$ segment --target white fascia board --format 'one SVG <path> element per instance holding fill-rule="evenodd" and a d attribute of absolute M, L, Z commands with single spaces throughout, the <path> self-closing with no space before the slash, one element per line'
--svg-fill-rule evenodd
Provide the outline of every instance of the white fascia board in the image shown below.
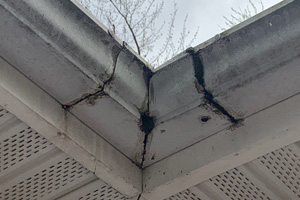
<path fill-rule="evenodd" d="M 167 158 L 144 169 L 144 191 L 143 196 L 147 199 L 162 199 L 202 182 L 210 178 L 235 167 L 239 166 L 265 154 L 300 140 L 300 133 L 299 135 L 300 126 L 299 122 L 300 116 L 300 95 L 297 95 L 253 115 L 245 119 L 241 126 L 225 130 L 191 146 Z"/>
<path fill-rule="evenodd" d="M 150 81 L 149 106 L 150 115 L 155 118 L 155 126 L 149 136 L 145 157 L 144 167 L 149 166 L 156 162 L 158 162 L 164 158 L 181 150 L 233 124 L 228 119 L 228 118 L 211 105 L 206 99 L 203 91 L 203 87 L 199 84 L 195 74 L 194 59 L 189 50 L 175 57 L 154 73 Z"/>
<path fill-rule="evenodd" d="M 248 20 L 240 25 L 223 33 L 217 37 L 195 48 L 192 55 L 197 62 L 194 62 L 195 74 L 198 80 L 199 90 L 205 93 L 204 103 L 210 100 L 212 107 L 217 106 L 222 113 L 229 117 L 234 124 L 187 148 L 164 159 L 146 167 L 144 171 L 144 196 L 148 199 L 162 199 L 179 192 L 227 170 L 243 164 L 274 150 L 300 140 L 299 129 L 298 125 L 300 109 L 298 109 L 300 97 L 296 95 L 300 92 L 299 88 L 300 60 L 298 55 L 299 49 L 300 33 L 298 29 L 300 22 L 300 2 L 288 0 L 281 3 Z M 165 68 L 160 68 L 153 76 L 151 82 L 156 79 L 165 80 L 158 74 L 163 74 Z M 157 125 L 154 130 L 157 136 L 167 133 L 167 129 L 155 130 L 162 125 Z M 185 96 L 176 95 L 176 91 L 169 90 L 167 94 L 172 95 L 186 101 Z M 173 142 L 166 139 L 158 141 L 167 146 Z M 183 113 L 170 120 L 182 119 Z M 186 132 L 182 131 L 177 138 L 183 137 Z M 149 150 L 156 141 L 152 139 Z M 164 92 L 157 89 L 153 92 L 159 92 L 163 94 Z M 155 99 L 150 92 L 150 100 Z M 173 129 L 178 130 L 175 123 Z M 202 129 L 194 129 L 200 133 Z"/>
<path fill-rule="evenodd" d="M 48 1 L 44 0 L 37 1 L 33 0 L 15 1 L 5 0 L 0 2 L 0 55 L 23 74 L 60 103 L 70 112 L 134 162 L 140 166 L 143 153 L 143 143 L 145 135 L 140 129 L 140 118 L 148 109 L 148 84 L 152 73 L 151 69 L 141 57 L 133 52 L 128 46 L 113 35 L 94 17 L 75 1 L 57 0 Z M 119 126 L 116 131 L 114 121 L 116 115 Z M 100 109 L 104 107 L 110 111 L 103 113 Z M 102 124 L 92 121 L 101 119 Z M 103 93 L 106 99 L 100 99 Z"/>
<path fill-rule="evenodd" d="M 55 0 L 51 1 L 42 0 L 38 1 L 33 0 L 17 1 L 4 0 L 0 2 L 0 8 L 1 16 L 0 27 L 4 30 L 1 34 L 1 44 L 0 52 L 3 57 L 8 60 L 20 71 L 61 103 L 65 105 L 71 105 L 88 95 L 93 94 L 100 90 L 105 90 L 111 97 L 125 108 L 133 115 L 139 119 L 140 113 L 146 111 L 148 98 L 148 80 L 151 75 L 151 67 L 127 45 L 121 41 L 114 35 L 102 24 L 76 1 Z M 24 55 L 18 55 L 19 51 L 24 52 Z M 25 38 L 22 40 L 16 40 L 16 38 Z M 50 76 L 54 74 L 58 76 Z"/>
<path fill-rule="evenodd" d="M 71 112 L 76 116 L 76 109 L 85 106 L 84 98 L 97 92 L 105 92 L 113 103 L 109 110 L 117 103 L 128 112 L 135 126 L 139 125 L 140 114 L 149 110 L 151 115 L 157 119 L 155 130 L 150 134 L 146 147 L 146 164 L 151 165 L 144 170 L 144 197 L 152 199 L 160 199 L 185 189 L 219 173 L 246 162 L 270 151 L 293 142 L 299 139 L 295 132 L 298 110 L 281 101 L 299 92 L 298 65 L 299 61 L 297 56 L 299 36 L 297 28 L 299 24 L 299 1 L 288 0 L 274 7 L 207 42 L 176 57 L 166 64 L 166 68 L 162 67 L 153 74 L 144 61 L 127 47 L 109 35 L 104 27 L 74 1 L 55 0 L 51 1 L 42 0 L 37 2 L 33 0 L 15 1 L 4 0 L 0 2 L 1 19 L 0 28 L 4 27 L 0 40 L 0 55 L 12 65 L 2 62 L 7 68 L 1 66 L 0 104 L 27 123 L 102 179 L 122 193 L 132 197 L 138 195 L 141 190 L 141 170 L 120 153 L 98 136 L 103 129 L 97 130 L 97 134 L 86 126 L 96 129 L 88 119 L 91 115 L 83 109 L 88 118 L 81 121 L 60 106 L 71 102 Z M 190 122 L 189 140 L 184 144 L 175 144 L 174 148 L 153 160 L 157 152 L 151 152 L 151 146 L 159 150 L 150 142 L 160 141 L 159 146 L 168 146 L 169 136 L 153 137 L 167 132 L 168 126 L 170 135 L 176 128 L 176 120 L 183 124 Z M 248 56 L 252 59 L 258 56 L 255 64 L 261 69 L 248 74 L 247 70 L 251 69 Z M 243 126 L 234 126 L 234 130 L 225 129 L 240 118 L 244 119 Z M 221 74 L 229 75 L 233 71 L 240 75 L 237 80 Z M 34 84 L 14 70 L 12 66 L 32 80 Z M 178 130 L 178 136 L 185 137 L 185 130 Z M 269 51 L 274 53 L 271 61 L 267 62 Z M 132 141 L 142 143 L 139 129 L 137 139 Z M 63 74 L 74 73 L 68 81 Z M 297 103 L 295 96 L 286 101 Z M 198 79 L 200 69 L 204 84 Z M 207 96 L 210 92 L 211 97 L 214 102 L 209 102 Z M 287 126 L 291 126 L 285 134 L 281 134 Z M 285 84 L 278 85 L 275 81 L 279 79 Z M 287 47 L 292 48 L 279 55 Z M 148 88 L 150 92 L 150 102 L 148 102 Z M 246 97 L 262 97 L 249 100 Z M 99 103 L 102 99 L 91 99 Z M 127 139 L 132 135 L 121 135 Z M 56 80 L 67 81 L 58 84 Z M 262 42 L 259 35 L 267 40 Z M 263 95 L 275 90 L 271 95 Z M 82 83 L 84 88 L 76 87 Z M 249 47 L 254 44 L 258 49 Z M 53 74 L 60 77 L 53 79 Z M 15 38 L 26 38 L 19 41 Z M 248 80 L 250 75 L 255 78 Z M 18 26 L 18 31 L 12 31 Z M 201 66 L 196 65 L 201 60 Z M 120 122 L 127 120 L 123 117 Z"/>
<path fill-rule="evenodd" d="M 235 28 L 224 32 L 217 36 L 214 42 L 206 46 L 200 45 L 194 49 L 202 65 L 198 67 L 203 69 L 203 80 L 206 90 L 210 92 L 214 98 L 214 100 L 224 107 L 227 112 L 237 119 L 242 119 L 300 92 L 299 91 L 300 80 L 299 78 L 300 70 L 299 65 L 300 61 L 299 54 L 300 33 L 298 28 L 300 25 L 300 1 L 284 1 L 277 5 L 248 20 Z"/>
<path fill-rule="evenodd" d="M 71 114 L 63 109 L 60 103 L 59 103 L 36 85 L 20 73 L 11 65 L 1 58 L 0 61 L 0 105 L 16 116 L 46 138 L 55 145 L 91 171 L 102 180 L 113 187 L 121 193 L 129 197 L 137 196 L 141 192 L 142 178 L 142 173 L 140 168 L 139 168 L 121 153 L 108 143 L 75 117 Z"/>
<path fill-rule="evenodd" d="M 145 161 L 145 167 L 149 166 L 201 140 L 226 128 L 251 115 L 277 103 L 298 93 L 300 82 L 299 76 L 300 72 L 299 65 L 300 61 L 299 52 L 300 35 L 298 27 L 300 26 L 300 2 L 288 0 L 273 7 L 237 26 L 194 48 L 189 49 L 172 59 L 155 71 L 150 81 L 149 100 L 150 115 L 155 117 L 156 125 L 149 137 Z"/>

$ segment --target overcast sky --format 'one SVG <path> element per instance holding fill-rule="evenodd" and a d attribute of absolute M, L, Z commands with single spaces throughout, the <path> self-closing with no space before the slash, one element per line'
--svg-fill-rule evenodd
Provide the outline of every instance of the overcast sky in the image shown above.
<path fill-rule="evenodd" d="M 246 8 L 248 4 L 250 6 L 249 0 L 173 0 L 165 0 L 164 11 L 161 17 L 162 21 L 168 18 L 170 13 L 173 8 L 173 2 L 176 2 L 178 7 L 177 24 L 176 28 L 178 29 L 177 32 L 179 32 L 182 28 L 181 24 L 186 14 L 189 16 L 187 24 L 187 29 L 194 33 L 198 26 L 200 31 L 197 38 L 193 46 L 205 41 L 217 34 L 222 32 L 219 26 L 226 27 L 224 21 L 223 15 L 229 17 L 232 13 L 231 8 L 239 9 L 239 7 L 242 9 Z M 262 0 L 263 3 L 265 8 L 266 9 L 280 2 L 282 0 Z M 257 6 L 258 10 L 261 10 L 261 7 L 259 3 L 261 0 L 251 0 Z"/>
<path fill-rule="evenodd" d="M 170 15 L 174 9 L 174 1 L 177 5 L 178 11 L 177 16 L 175 22 L 173 41 L 175 45 L 178 40 L 183 27 L 183 22 L 187 14 L 188 16 L 186 26 L 187 30 L 191 32 L 190 37 L 194 35 L 199 26 L 199 32 L 195 40 L 191 46 L 194 47 L 207 40 L 213 37 L 217 34 L 223 31 L 221 28 L 228 28 L 225 23 L 224 15 L 231 20 L 231 14 L 234 14 L 231 8 L 238 10 L 240 9 L 245 10 L 248 5 L 254 15 L 254 11 L 249 1 L 249 0 L 156 0 L 158 4 L 162 1 L 164 2 L 163 10 L 158 20 L 156 20 L 156 26 L 158 27 L 162 26 L 158 23 L 167 23 L 162 32 L 166 34 L 168 33 L 168 27 L 167 25 L 170 21 Z M 264 9 L 266 9 L 282 1 L 283 0 L 252 0 L 258 11 L 262 11 L 261 2 L 264 4 Z M 155 42 L 154 47 L 155 47 L 153 52 L 148 54 L 148 58 L 156 57 L 158 52 L 162 47 L 165 41 L 166 35 L 160 38 L 162 39 Z M 187 38 L 185 47 L 188 44 L 191 38 Z"/>

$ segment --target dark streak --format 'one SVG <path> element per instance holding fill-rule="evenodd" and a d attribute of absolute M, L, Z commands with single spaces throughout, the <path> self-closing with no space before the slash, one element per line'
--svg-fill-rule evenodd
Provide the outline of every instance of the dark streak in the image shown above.
<path fill-rule="evenodd" d="M 155 126 L 155 121 L 153 117 L 149 116 L 148 112 L 144 112 L 146 113 L 141 113 L 140 126 L 141 131 L 145 133 L 143 144 L 143 152 L 142 156 L 141 167 L 143 167 L 143 164 L 145 160 L 147 144 L 148 142 L 149 135 Z"/>
<path fill-rule="evenodd" d="M 188 53 L 192 56 L 193 60 L 195 75 L 196 78 L 198 82 L 202 87 L 202 92 L 204 93 L 204 97 L 207 102 L 219 111 L 225 116 L 234 124 L 238 124 L 241 120 L 242 119 L 236 119 L 221 105 L 215 100 L 211 92 L 209 92 L 206 88 L 204 77 L 204 72 L 205 74 L 203 63 L 200 55 L 198 55 L 198 52 L 195 52 L 194 49 L 190 48 L 185 51 Z"/>
<path fill-rule="evenodd" d="M 153 129 L 155 124 L 154 123 L 154 118 L 150 116 L 149 116 L 148 112 L 144 113 L 141 113 L 141 117 L 140 122 L 141 124 L 140 126 L 141 132 L 142 130 L 145 134 L 149 134 L 152 130 Z"/>
<path fill-rule="evenodd" d="M 140 193 L 137 199 L 138 200 L 140 200 L 141 196 L 141 195 Z"/>
<path fill-rule="evenodd" d="M 150 95 L 150 88 L 151 88 L 150 84 L 150 80 L 153 75 L 152 71 L 148 68 L 146 66 L 142 65 L 144 70 L 143 75 L 145 79 L 148 90 L 146 110 L 145 112 L 141 112 L 140 115 L 141 115 L 140 122 L 140 128 L 143 133 L 144 131 L 145 137 L 144 135 L 143 147 L 142 160 L 140 165 L 142 169 L 143 167 L 146 155 L 147 146 L 149 135 L 152 131 L 155 126 L 155 119 L 149 115 L 149 111 Z"/>
<path fill-rule="evenodd" d="M 213 95 L 205 89 L 204 89 L 203 93 L 204 91 L 205 98 L 208 102 L 218 110 L 224 115 L 227 116 L 232 123 L 237 124 L 239 121 L 239 119 L 235 119 L 232 115 L 230 115 L 226 109 L 215 101 Z"/>
<path fill-rule="evenodd" d="M 63 109 L 67 110 L 71 108 L 81 102 L 92 98 L 94 99 L 94 98 L 99 96 L 103 96 L 104 90 L 103 92 L 103 88 L 102 88 L 97 91 L 93 93 L 88 94 L 84 94 L 81 98 L 77 99 L 74 101 L 66 105 L 62 105 Z"/>
<path fill-rule="evenodd" d="M 88 103 L 90 99 L 91 100 L 94 100 L 102 96 L 106 95 L 104 91 L 105 86 L 109 84 L 113 80 L 116 68 L 118 58 L 120 54 L 124 48 L 124 44 L 121 49 L 116 53 L 115 58 L 113 61 L 114 66 L 113 67 L 112 76 L 111 74 L 110 78 L 103 82 L 103 86 L 99 86 L 99 87 L 96 92 L 87 94 L 85 94 L 80 98 L 75 100 L 68 104 L 64 105 L 62 105 L 63 109 L 68 110 L 72 108 L 74 106 L 83 101 L 87 100 Z"/>

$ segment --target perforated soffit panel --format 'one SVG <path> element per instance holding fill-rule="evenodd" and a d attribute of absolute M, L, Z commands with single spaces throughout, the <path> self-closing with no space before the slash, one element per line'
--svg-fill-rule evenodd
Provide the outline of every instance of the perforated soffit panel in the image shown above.
<path fill-rule="evenodd" d="M 260 200 L 289 199 L 300 199 L 300 153 L 299 142 L 298 142 L 272 152 L 246 164 L 223 173 L 212 178 L 205 182 L 172 196 L 167 200 L 179 200 L 183 199 L 192 200 L 205 200 L 210 199 L 239 200 L 262 199 Z"/>
<path fill-rule="evenodd" d="M 89 171 L 80 164 L 60 150 L 42 136 L 6 110 L 0 107 L 0 200 L 17 200 L 66 199 L 78 199 L 82 200 L 93 199 L 106 199 L 111 200 L 126 199 L 114 189 L 98 179 Z M 73 193 L 74 195 L 70 198 Z"/>
<path fill-rule="evenodd" d="M 6 200 L 17 199 L 21 200 L 42 199 L 55 199 L 66 200 L 70 199 L 91 200 L 105 199 L 112 200 L 126 199 L 126 197 L 119 193 L 114 189 L 97 178 L 90 172 L 74 160 L 61 151 L 39 134 L 33 130 L 10 113 L 0 106 L 0 199 Z M 299 143 L 298 142 L 270 153 L 244 165 L 223 173 L 204 182 L 170 197 L 166 200 L 183 200 L 226 199 L 238 200 L 247 199 L 264 199 L 268 200 L 279 199 L 300 199 L 300 152 Z"/>

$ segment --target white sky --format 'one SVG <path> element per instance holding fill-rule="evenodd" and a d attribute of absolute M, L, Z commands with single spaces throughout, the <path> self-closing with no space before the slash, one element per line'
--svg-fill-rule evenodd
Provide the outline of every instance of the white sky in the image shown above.
<path fill-rule="evenodd" d="M 239 7 L 242 9 L 246 8 L 250 4 L 248 0 L 173 0 L 165 0 L 164 10 L 161 16 L 161 21 L 165 21 L 163 19 L 169 19 L 169 13 L 172 12 L 173 6 L 173 2 L 177 2 L 178 11 L 176 23 L 177 32 L 180 32 L 182 28 L 182 23 L 184 18 L 187 13 L 189 17 L 187 23 L 187 29 L 194 33 L 199 26 L 199 32 L 196 42 L 191 46 L 195 46 L 209 39 L 219 33 L 222 32 L 219 26 L 226 28 L 224 21 L 223 15 L 229 18 L 232 13 L 231 8 L 239 9 Z M 252 0 L 253 4 L 257 5 L 258 10 L 262 10 L 259 2 L 263 2 L 265 9 L 266 9 L 282 1 L 280 0 Z"/>
<path fill-rule="evenodd" d="M 192 37 L 196 31 L 199 26 L 199 32 L 194 43 L 190 46 L 194 47 L 207 40 L 213 37 L 222 31 L 220 27 L 228 28 L 225 24 L 224 16 L 230 19 L 231 14 L 233 14 L 232 8 L 239 10 L 240 7 L 243 11 L 248 5 L 251 11 L 253 10 L 248 0 L 156 0 L 158 4 L 162 1 L 164 1 L 164 6 L 163 11 L 159 18 L 156 22 L 157 27 L 162 26 L 158 23 L 162 23 L 165 21 L 166 25 L 162 32 L 168 32 L 168 18 L 170 21 L 170 15 L 173 11 L 174 7 L 174 2 L 176 2 L 178 10 L 177 16 L 175 21 L 174 34 L 174 38 L 175 46 L 183 27 L 183 22 L 186 15 L 188 15 L 188 19 L 186 25 L 187 30 L 191 32 L 190 37 Z M 283 0 L 252 0 L 256 7 L 258 11 L 261 11 L 261 6 L 260 2 L 262 2 L 264 6 L 264 9 L 266 9 L 282 1 Z M 150 53 L 149 58 L 153 56 L 157 56 L 155 49 L 160 50 L 165 41 L 166 35 L 165 35 L 153 45 L 155 46 L 154 52 Z M 189 42 L 191 38 L 187 38 L 186 43 L 190 43 Z"/>

